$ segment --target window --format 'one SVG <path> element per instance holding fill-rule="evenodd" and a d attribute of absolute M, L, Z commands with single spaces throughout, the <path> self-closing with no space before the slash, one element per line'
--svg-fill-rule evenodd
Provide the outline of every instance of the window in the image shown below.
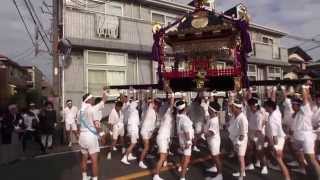
<path fill-rule="evenodd" d="M 257 66 L 253 64 L 248 64 L 247 76 L 248 76 L 249 81 L 256 81 L 258 79 L 257 76 L 258 75 L 257 70 Z M 257 90 L 257 87 L 252 87 L 253 91 L 254 92 L 258 91 Z"/>
<path fill-rule="evenodd" d="M 137 19 L 141 19 L 141 12 L 140 5 L 135 4 L 131 4 L 131 8 L 132 12 L 131 13 L 131 17 Z"/>
<path fill-rule="evenodd" d="M 281 59 L 281 55 L 280 52 L 281 52 L 279 47 L 274 45 L 273 48 L 273 59 Z"/>
<path fill-rule="evenodd" d="M 96 51 L 88 51 L 88 64 L 99 65 L 119 66 L 126 66 L 126 55 L 119 53 L 112 53 Z"/>
<path fill-rule="evenodd" d="M 127 62 L 127 55 L 122 53 L 107 52 L 95 51 L 87 51 L 87 90 L 95 96 L 100 96 L 102 87 L 106 86 L 115 85 L 122 85 L 126 84 Z M 111 96 L 118 96 L 118 91 L 110 91 Z"/>
<path fill-rule="evenodd" d="M 262 42 L 266 44 L 273 45 L 274 43 L 273 39 L 269 37 L 263 36 L 262 38 Z"/>
<path fill-rule="evenodd" d="M 152 17 L 151 22 L 154 23 L 160 23 L 162 25 L 167 25 L 165 26 L 172 24 L 170 23 L 174 23 L 176 21 L 176 17 L 169 15 L 165 15 L 160 13 L 154 12 L 151 13 L 151 19 Z"/>
<path fill-rule="evenodd" d="M 88 69 L 88 92 L 89 92 L 96 96 L 99 96 L 101 92 L 102 87 L 103 87 L 107 85 L 107 78 L 106 71 L 104 70 L 98 70 Z"/>
<path fill-rule="evenodd" d="M 166 16 L 166 25 L 169 25 L 175 22 L 177 20 L 175 19 L 177 18 L 173 17 Z"/>
<path fill-rule="evenodd" d="M 250 64 L 248 66 L 248 73 L 252 73 L 256 75 L 257 73 L 256 65 Z"/>
<path fill-rule="evenodd" d="M 268 72 L 267 76 L 268 74 L 268 80 L 280 80 L 282 78 L 282 74 L 281 69 L 280 67 L 270 67 L 269 65 L 268 69 L 267 73 Z"/>
<path fill-rule="evenodd" d="M 96 52 L 91 52 L 90 50 L 89 54 L 88 63 L 91 64 L 107 64 L 107 62 L 106 53 Z"/>
<path fill-rule="evenodd" d="M 126 66 L 126 58 L 123 54 L 115 53 L 109 53 L 107 57 L 108 57 L 107 59 L 107 63 L 108 65 L 119 66 Z"/>
<path fill-rule="evenodd" d="M 32 71 L 28 71 L 27 81 L 28 80 L 29 81 L 33 81 L 33 75 L 34 75 Z"/>
<path fill-rule="evenodd" d="M 165 16 L 161 14 L 156 13 L 152 13 L 152 23 L 161 23 L 159 24 L 164 25 L 165 23 Z"/>
<path fill-rule="evenodd" d="M 122 16 L 123 15 L 122 6 L 120 5 L 110 4 L 109 7 L 109 13 L 112 15 L 118 16 Z"/>

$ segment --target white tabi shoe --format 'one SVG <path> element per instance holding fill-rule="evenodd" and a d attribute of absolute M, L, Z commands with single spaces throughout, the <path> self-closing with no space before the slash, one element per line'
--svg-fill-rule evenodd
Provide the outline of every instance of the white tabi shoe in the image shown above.
<path fill-rule="evenodd" d="M 128 160 L 126 156 L 123 156 L 123 158 L 121 160 L 122 163 L 128 165 L 130 165 L 130 161 L 129 163 Z"/>
<path fill-rule="evenodd" d="M 247 170 L 254 170 L 255 168 L 253 164 L 252 163 L 250 164 L 244 168 Z"/>
<path fill-rule="evenodd" d="M 153 180 L 163 180 L 165 179 L 161 178 L 158 174 L 153 176 Z"/>
<path fill-rule="evenodd" d="M 111 160 L 111 152 L 108 152 L 107 155 L 107 159 L 110 160 Z"/>
<path fill-rule="evenodd" d="M 147 169 L 148 168 L 141 160 L 139 163 L 139 167 L 143 169 Z"/>
<path fill-rule="evenodd" d="M 240 172 L 236 172 L 231 174 L 233 175 L 231 176 L 237 177 L 241 177 L 241 174 Z M 246 176 L 245 171 L 242 175 L 244 178 Z"/>
<path fill-rule="evenodd" d="M 130 153 L 128 156 L 128 160 L 130 161 L 135 160 L 138 158 L 134 156 Z"/>
<path fill-rule="evenodd" d="M 194 146 L 193 149 L 193 151 L 198 152 L 200 152 L 200 149 L 196 146 Z"/>
<path fill-rule="evenodd" d="M 266 175 L 268 174 L 268 170 L 267 166 L 263 166 L 262 171 L 261 169 L 261 174 Z"/>
<path fill-rule="evenodd" d="M 259 160 L 257 162 L 256 160 L 255 167 L 256 167 L 260 168 L 261 166 L 261 164 Z"/>
<path fill-rule="evenodd" d="M 217 171 L 217 170 L 216 166 L 214 166 L 205 170 L 208 172 L 211 172 L 216 173 Z"/>

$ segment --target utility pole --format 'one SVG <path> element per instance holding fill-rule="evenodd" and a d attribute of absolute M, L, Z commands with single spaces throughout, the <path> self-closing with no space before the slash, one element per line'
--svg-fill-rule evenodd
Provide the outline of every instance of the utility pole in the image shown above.
<path fill-rule="evenodd" d="M 58 0 L 52 0 L 53 11 L 52 18 L 53 16 L 52 27 L 52 48 L 53 66 L 53 87 L 55 96 L 59 97 L 59 99 L 61 95 L 61 91 L 60 74 L 59 62 L 58 43 L 59 39 L 58 16 L 58 8 L 59 8 L 58 4 Z"/>

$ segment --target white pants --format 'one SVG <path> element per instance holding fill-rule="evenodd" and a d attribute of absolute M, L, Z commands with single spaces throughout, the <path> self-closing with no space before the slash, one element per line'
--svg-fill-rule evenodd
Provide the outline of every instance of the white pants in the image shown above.
<path fill-rule="evenodd" d="M 277 140 L 277 142 L 278 140 L 277 145 L 274 145 L 274 149 L 277 151 L 282 151 L 284 147 L 285 143 L 285 138 L 284 137 L 280 138 L 278 136 Z"/>
<path fill-rule="evenodd" d="M 81 132 L 80 135 L 79 140 L 79 144 L 81 148 L 81 153 L 84 154 L 93 154 L 99 152 L 100 152 L 98 137 L 91 132 Z"/>
<path fill-rule="evenodd" d="M 248 138 L 246 135 L 241 142 L 241 144 L 239 145 L 237 144 L 238 138 L 234 139 L 233 142 L 233 143 L 235 150 L 236 151 L 238 156 L 245 156 L 247 147 Z"/>
<path fill-rule="evenodd" d="M 220 137 L 209 137 L 211 138 L 207 138 L 208 146 L 209 144 L 209 149 L 211 153 L 212 156 L 216 156 L 220 154 L 220 146 L 221 142 Z"/>
<path fill-rule="evenodd" d="M 158 136 L 157 135 L 157 139 L 156 139 L 159 150 L 159 153 L 168 153 L 169 146 L 170 140 L 170 138 L 165 138 Z"/>
<path fill-rule="evenodd" d="M 128 132 L 128 134 L 130 137 L 131 142 L 132 144 L 136 144 L 139 138 L 139 130 L 138 126 L 132 125 L 129 124 L 127 128 Z"/>
<path fill-rule="evenodd" d="M 67 131 L 71 131 L 69 130 L 76 131 L 77 131 L 77 125 L 78 124 L 74 123 L 69 124 L 71 123 L 65 123 L 66 132 Z"/>
<path fill-rule="evenodd" d="M 180 147 L 181 147 L 183 151 L 183 155 L 186 156 L 191 156 L 192 152 L 192 145 L 189 146 L 189 148 L 185 148 L 183 144 L 181 144 Z"/>
<path fill-rule="evenodd" d="M 143 139 L 151 139 L 151 138 L 153 134 L 153 129 L 152 128 L 146 129 L 148 128 L 142 128 L 141 131 L 141 135 Z"/>
<path fill-rule="evenodd" d="M 305 152 L 303 153 L 307 154 L 315 154 L 315 150 L 314 149 L 315 145 L 315 141 L 317 137 L 313 132 L 309 131 L 304 131 L 306 132 L 302 132 L 296 133 L 294 135 L 294 142 L 293 140 L 294 148 L 297 151 Z"/>
<path fill-rule="evenodd" d="M 117 140 L 119 136 L 123 137 L 125 133 L 124 128 L 124 126 L 122 125 L 114 125 L 112 129 L 112 134 L 113 140 Z"/>

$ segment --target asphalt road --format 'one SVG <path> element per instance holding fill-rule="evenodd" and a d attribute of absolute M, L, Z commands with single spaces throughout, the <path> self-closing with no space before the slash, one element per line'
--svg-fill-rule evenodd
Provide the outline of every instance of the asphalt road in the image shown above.
<path fill-rule="evenodd" d="M 81 175 L 79 163 L 80 161 L 80 153 L 75 150 L 75 151 L 64 152 L 37 157 L 14 162 L 10 164 L 0 166 L 0 180 L 81 180 Z M 148 180 L 152 179 L 152 174 L 151 170 L 143 170 L 139 168 L 137 162 L 132 162 L 130 166 L 124 165 L 120 162 L 121 156 L 121 152 L 116 152 L 112 154 L 112 159 L 107 161 L 105 154 L 105 150 L 102 150 L 100 157 L 100 179 L 106 180 L 109 179 L 119 179 L 117 180 L 127 179 Z M 187 179 L 205 179 L 205 177 L 213 177 L 216 175 L 205 172 L 206 168 L 210 167 L 210 162 L 207 157 L 207 153 L 204 149 L 201 153 L 193 153 L 192 164 L 188 172 Z M 280 172 L 269 169 L 269 174 L 264 176 L 260 174 L 258 170 L 248 171 L 246 173 L 246 180 L 279 180 L 283 179 Z M 179 179 L 179 175 L 176 166 L 179 161 L 179 156 L 170 157 L 170 164 L 161 172 L 160 176 L 165 179 L 171 180 Z M 223 176 L 225 180 L 232 180 L 234 179 L 231 174 L 236 170 L 237 162 L 235 159 L 224 159 Z M 293 180 L 311 180 L 311 178 L 295 173 L 291 173 L 293 177 Z M 150 159 L 146 162 L 152 167 L 157 159 Z"/>

